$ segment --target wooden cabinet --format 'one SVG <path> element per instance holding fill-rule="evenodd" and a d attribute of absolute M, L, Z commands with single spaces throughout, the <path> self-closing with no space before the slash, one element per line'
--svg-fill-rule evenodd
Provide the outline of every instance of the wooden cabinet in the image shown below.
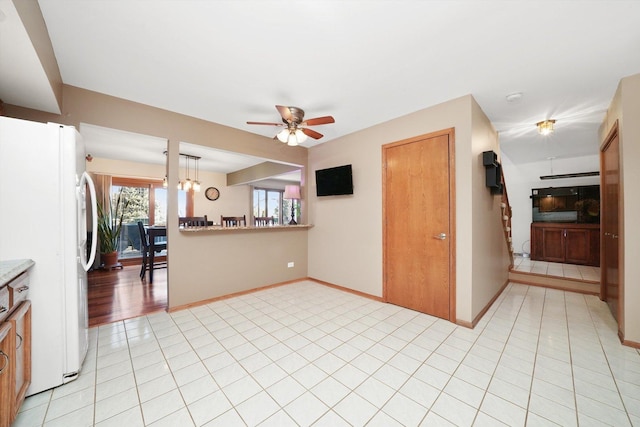
<path fill-rule="evenodd" d="M 24 301 L 13 312 L 10 316 L 7 321 L 11 326 L 12 330 L 14 347 L 12 352 L 9 356 L 11 369 L 13 374 L 11 380 L 11 385 L 10 389 L 12 394 L 11 409 L 12 421 L 16 417 L 20 407 L 25 398 L 26 392 L 31 380 L 31 301 Z"/>
<path fill-rule="evenodd" d="M 29 276 L 27 272 L 19 272 L 15 275 L 7 275 L 0 267 L 0 275 L 3 279 L 0 288 L 0 427 L 9 427 L 14 420 L 24 399 L 31 380 L 31 303 L 28 299 L 29 285 Z"/>
<path fill-rule="evenodd" d="M 547 223 L 536 222 L 531 224 L 531 259 L 552 262 L 599 266 L 600 254 L 600 228 L 598 224 L 581 224 Z"/>
<path fill-rule="evenodd" d="M 0 427 L 6 427 L 10 426 L 12 419 L 11 405 L 13 400 L 11 390 L 13 375 L 10 355 L 14 347 L 13 340 L 14 335 L 11 326 L 9 322 L 0 323 Z"/>

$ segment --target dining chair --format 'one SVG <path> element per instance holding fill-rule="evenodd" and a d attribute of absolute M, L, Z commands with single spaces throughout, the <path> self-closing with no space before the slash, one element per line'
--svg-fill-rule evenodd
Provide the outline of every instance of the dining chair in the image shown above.
<path fill-rule="evenodd" d="M 275 219 L 272 217 L 254 217 L 254 226 L 258 227 L 263 226 L 275 225 Z"/>
<path fill-rule="evenodd" d="M 189 227 L 200 226 L 207 226 L 208 222 L 207 215 L 203 215 L 205 216 L 193 217 L 179 217 L 179 226 Z"/>
<path fill-rule="evenodd" d="M 141 280 L 144 280 L 147 271 L 152 269 L 167 268 L 167 261 L 155 261 L 154 259 L 153 265 L 150 265 L 150 252 L 149 237 L 142 222 L 137 222 L 140 235 L 141 244 L 142 264 L 140 274 Z M 157 252 L 167 249 L 167 243 L 154 243 L 154 251 Z"/>
<path fill-rule="evenodd" d="M 221 214 L 221 225 L 224 227 L 235 227 L 246 226 L 246 215 L 240 216 L 222 216 Z"/>

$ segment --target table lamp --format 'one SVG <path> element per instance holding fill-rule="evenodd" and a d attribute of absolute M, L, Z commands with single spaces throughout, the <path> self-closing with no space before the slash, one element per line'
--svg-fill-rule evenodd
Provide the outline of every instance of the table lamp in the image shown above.
<path fill-rule="evenodd" d="M 297 185 L 286 185 L 283 197 L 285 199 L 291 199 L 291 220 L 288 225 L 297 225 L 294 215 L 295 215 L 294 210 L 294 200 L 300 200 L 300 187 Z"/>

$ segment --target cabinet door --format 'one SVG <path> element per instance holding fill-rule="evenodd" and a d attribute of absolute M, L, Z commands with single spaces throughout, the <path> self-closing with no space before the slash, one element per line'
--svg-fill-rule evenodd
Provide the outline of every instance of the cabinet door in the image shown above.
<path fill-rule="evenodd" d="M 537 226 L 532 223 L 531 230 L 531 237 L 530 241 L 531 249 L 531 253 L 530 255 L 532 260 L 543 260 L 543 228 Z"/>
<path fill-rule="evenodd" d="M 589 265 L 600 267 L 600 228 L 596 229 L 590 229 L 590 256 Z"/>
<path fill-rule="evenodd" d="M 568 228 L 565 233 L 565 239 L 566 247 L 565 258 L 567 263 L 578 264 L 582 264 L 584 265 L 589 264 L 591 253 L 590 244 L 591 230 L 587 229 L 574 229 Z"/>
<path fill-rule="evenodd" d="M 15 345 L 13 342 L 14 335 L 10 322 L 0 323 L 0 427 L 9 427 L 12 420 L 12 414 L 11 407 L 13 399 L 13 382 L 12 380 L 13 376 L 11 360 L 11 354 Z"/>
<path fill-rule="evenodd" d="M 14 350 L 11 364 L 13 367 L 13 377 L 11 416 L 13 420 L 17 414 L 20 407 L 25 397 L 26 392 L 31 380 L 31 302 L 28 300 L 22 303 L 11 315 L 8 320 L 12 327 L 14 336 Z"/>
<path fill-rule="evenodd" d="M 556 228 L 543 228 L 542 232 L 543 234 L 542 250 L 543 252 L 542 259 L 551 262 L 565 262 L 565 244 L 564 229 Z"/>

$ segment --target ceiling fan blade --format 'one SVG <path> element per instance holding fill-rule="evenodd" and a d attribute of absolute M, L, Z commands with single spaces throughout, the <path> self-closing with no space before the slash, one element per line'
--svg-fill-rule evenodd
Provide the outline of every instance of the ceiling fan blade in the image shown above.
<path fill-rule="evenodd" d="M 276 105 L 276 108 L 282 117 L 282 118 L 288 122 L 292 121 L 292 115 L 290 110 L 289 107 L 284 106 Z"/>
<path fill-rule="evenodd" d="M 248 121 L 245 123 L 252 125 L 264 125 L 279 126 L 283 126 L 283 124 L 281 123 L 264 122 Z"/>
<path fill-rule="evenodd" d="M 310 137 L 315 139 L 319 139 L 323 137 L 323 135 L 313 130 L 306 128 L 298 128 L 301 129 L 303 133 Z"/>
<path fill-rule="evenodd" d="M 301 125 L 308 126 L 320 125 L 327 124 L 335 123 L 334 117 L 330 116 L 322 116 L 324 117 L 319 117 L 306 120 L 301 123 Z"/>

